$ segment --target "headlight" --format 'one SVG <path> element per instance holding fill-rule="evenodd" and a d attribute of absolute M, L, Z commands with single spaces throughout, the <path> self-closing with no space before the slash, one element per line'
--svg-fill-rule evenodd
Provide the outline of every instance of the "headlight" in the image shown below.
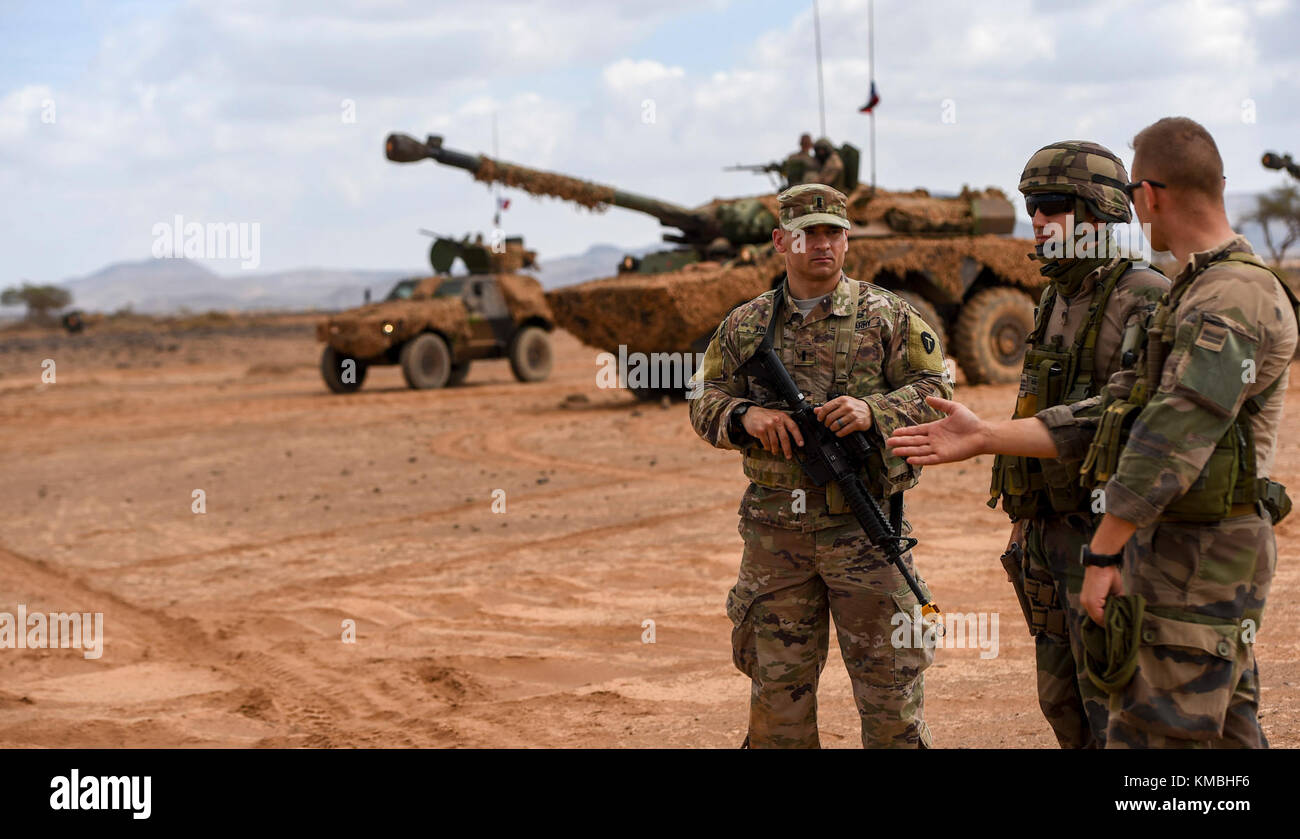
<path fill-rule="evenodd" d="M 395 326 L 391 323 L 384 323 L 382 327 L 382 331 L 386 334 L 390 334 L 393 333 Z"/>

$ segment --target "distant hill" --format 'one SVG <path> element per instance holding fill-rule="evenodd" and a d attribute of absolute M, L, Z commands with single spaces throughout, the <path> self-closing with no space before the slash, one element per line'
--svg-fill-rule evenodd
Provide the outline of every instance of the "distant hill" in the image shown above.
<path fill-rule="evenodd" d="M 142 314 L 172 314 L 180 311 L 309 309 L 338 310 L 362 303 L 367 288 L 375 299 L 382 298 L 398 279 L 428 273 L 425 265 L 413 270 L 360 270 L 309 268 L 267 273 L 241 271 L 226 275 L 218 274 L 198 263 L 184 259 L 147 259 L 142 261 L 115 263 L 86 276 L 64 279 L 60 284 L 73 294 L 73 307 L 88 311 L 112 312 L 127 307 Z M 639 256 L 659 246 L 625 249 L 609 245 L 594 245 L 582 254 L 540 260 L 542 269 L 533 273 L 547 290 L 615 273 L 620 259 L 628 252 Z M 22 307 L 0 307 L 0 318 L 22 316 Z"/>
<path fill-rule="evenodd" d="M 393 271 L 332 270 L 312 268 L 270 273 L 240 272 L 228 275 L 218 275 L 200 264 L 184 259 L 149 259 L 136 262 L 115 263 L 86 276 L 66 279 L 61 284 L 73 295 L 73 306 L 84 310 L 109 312 L 128 307 L 138 313 L 165 314 L 179 311 L 337 308 L 362 302 L 365 287 L 377 295 L 385 293 L 397 279 L 413 272 Z"/>
<path fill-rule="evenodd" d="M 627 253 L 639 257 L 647 253 L 668 246 L 660 244 L 628 249 L 602 244 L 591 246 L 585 253 L 578 255 L 548 259 L 538 256 L 542 268 L 534 274 L 547 290 L 616 274 L 619 263 Z"/>

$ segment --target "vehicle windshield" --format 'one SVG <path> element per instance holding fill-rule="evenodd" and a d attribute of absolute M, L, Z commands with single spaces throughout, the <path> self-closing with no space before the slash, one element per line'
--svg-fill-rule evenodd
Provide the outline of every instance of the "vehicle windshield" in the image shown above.
<path fill-rule="evenodd" d="M 389 301 L 409 299 L 415 290 L 419 280 L 417 279 L 406 279 L 398 282 L 392 289 L 385 299 Z"/>
<path fill-rule="evenodd" d="M 450 278 L 443 281 L 438 287 L 433 294 L 434 298 L 460 297 L 464 291 L 465 279 Z"/>

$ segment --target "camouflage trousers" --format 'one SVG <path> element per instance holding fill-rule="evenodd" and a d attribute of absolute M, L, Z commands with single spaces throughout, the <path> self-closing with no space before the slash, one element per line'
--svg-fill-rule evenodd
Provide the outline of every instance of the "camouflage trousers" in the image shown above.
<path fill-rule="evenodd" d="M 1271 522 L 1266 515 L 1248 515 L 1208 524 L 1161 522 L 1138 531 L 1125 550 L 1124 593 L 1143 595 L 1147 608 L 1139 630 L 1138 668 L 1130 682 L 1111 698 L 1107 748 L 1267 748 L 1268 742 L 1259 724 L 1260 684 L 1253 646 L 1276 565 L 1276 546 Z"/>
<path fill-rule="evenodd" d="M 1086 614 L 1080 600 L 1084 569 L 1080 561 L 1081 547 L 1090 541 L 1094 528 L 1091 518 L 1080 513 L 1025 520 L 1023 577 L 1022 582 L 1030 610 L 1029 629 L 1035 640 L 1039 705 L 1061 747 L 1066 749 L 1101 748 L 1105 742 L 1108 696 L 1092 683 L 1085 670 L 1081 631 Z"/>
<path fill-rule="evenodd" d="M 751 748 L 819 748 L 816 689 L 829 649 L 830 618 L 834 619 L 837 636 L 861 720 L 861 735 L 864 748 L 929 748 L 932 739 L 923 718 L 923 671 L 934 660 L 933 646 L 913 643 L 912 617 L 917 601 L 898 571 L 867 539 L 857 522 L 809 532 L 781 528 L 742 518 L 739 529 L 745 545 L 738 581 L 727 597 L 727 612 L 733 623 L 733 661 L 752 681 L 748 740 Z M 904 562 L 912 568 L 910 553 Z"/>

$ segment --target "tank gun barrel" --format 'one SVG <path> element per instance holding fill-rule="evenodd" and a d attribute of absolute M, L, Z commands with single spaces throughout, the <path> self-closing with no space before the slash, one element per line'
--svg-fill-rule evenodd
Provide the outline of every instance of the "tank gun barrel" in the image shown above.
<path fill-rule="evenodd" d="M 611 205 L 643 213 L 658 219 L 663 225 L 679 229 L 684 235 L 668 239 L 702 246 L 721 234 L 720 224 L 708 213 L 692 210 L 673 203 L 656 199 L 593 182 L 496 160 L 483 155 L 472 155 L 444 148 L 442 136 L 430 134 L 424 143 L 406 134 L 394 133 L 386 139 L 386 156 L 391 161 L 401 163 L 417 162 L 427 158 L 442 164 L 469 171 L 479 181 L 520 188 L 534 195 L 556 197 L 573 202 L 593 210 L 601 210 Z"/>

